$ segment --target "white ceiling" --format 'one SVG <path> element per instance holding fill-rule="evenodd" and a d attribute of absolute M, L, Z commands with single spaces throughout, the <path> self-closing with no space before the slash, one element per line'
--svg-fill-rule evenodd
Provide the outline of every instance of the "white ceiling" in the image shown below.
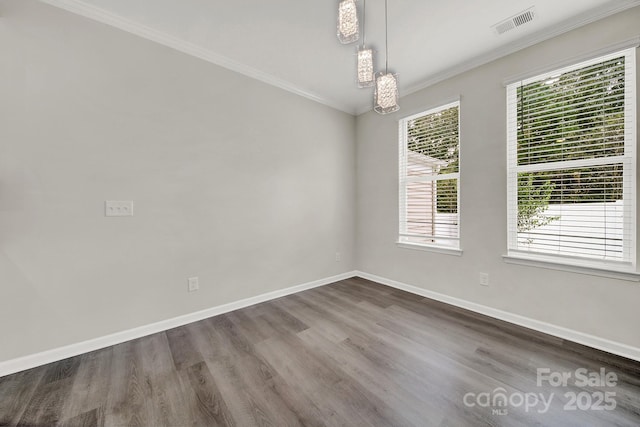
<path fill-rule="evenodd" d="M 336 12 L 338 0 L 179 0 L 41 0 L 137 34 L 350 113 L 362 113 L 372 107 L 372 89 L 356 89 L 355 84 L 355 44 L 341 45 L 336 38 Z M 401 96 L 454 74 L 578 26 L 639 4 L 640 0 L 389 0 L 389 69 L 399 74 Z M 369 0 L 366 5 L 366 25 L 367 39 L 378 51 L 378 65 L 384 67 L 384 0 Z M 532 22 L 499 36 L 492 30 L 491 26 L 532 6 L 536 7 L 536 18 Z"/>

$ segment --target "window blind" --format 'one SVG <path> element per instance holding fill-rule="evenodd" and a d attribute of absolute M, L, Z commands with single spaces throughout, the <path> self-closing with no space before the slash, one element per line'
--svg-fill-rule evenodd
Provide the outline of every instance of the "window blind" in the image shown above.
<path fill-rule="evenodd" d="M 630 49 L 512 84 L 507 87 L 508 135 L 508 224 L 509 252 L 559 258 L 571 263 L 599 266 L 603 263 L 617 268 L 624 264 L 635 266 L 635 142 L 636 134 L 635 49 Z"/>
<path fill-rule="evenodd" d="M 455 102 L 401 120 L 399 125 L 400 133 L 399 169 L 400 173 L 400 207 L 399 242 L 440 246 L 457 249 L 459 245 L 459 102 Z"/>

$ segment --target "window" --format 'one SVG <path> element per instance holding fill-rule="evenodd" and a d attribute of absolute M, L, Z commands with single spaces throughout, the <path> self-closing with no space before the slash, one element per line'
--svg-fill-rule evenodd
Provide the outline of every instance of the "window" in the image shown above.
<path fill-rule="evenodd" d="M 635 85 L 635 48 L 592 60 L 512 84 L 507 86 L 508 132 L 508 235 L 509 255 L 537 260 L 589 267 L 619 270 L 635 270 L 635 155 L 636 102 Z"/>
<path fill-rule="evenodd" d="M 406 243 L 455 249 L 459 249 L 459 108 L 459 101 L 400 120 L 400 153 L 399 157 L 400 181 L 400 220 L 399 243 Z"/>

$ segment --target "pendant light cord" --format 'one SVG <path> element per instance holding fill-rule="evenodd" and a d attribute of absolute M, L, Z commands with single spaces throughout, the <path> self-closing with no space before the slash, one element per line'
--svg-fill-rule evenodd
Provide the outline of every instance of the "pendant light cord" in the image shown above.
<path fill-rule="evenodd" d="M 362 15 L 363 29 L 363 42 L 362 46 L 363 48 L 365 47 L 366 37 L 366 0 L 363 0 L 363 11 Z"/>
<path fill-rule="evenodd" d="M 388 22 L 387 24 L 388 17 L 387 4 L 387 0 L 385 0 L 385 73 L 388 73 Z"/>

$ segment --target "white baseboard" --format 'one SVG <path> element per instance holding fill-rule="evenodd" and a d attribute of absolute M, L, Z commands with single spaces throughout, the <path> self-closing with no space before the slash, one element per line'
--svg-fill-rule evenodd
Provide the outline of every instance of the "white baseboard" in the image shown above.
<path fill-rule="evenodd" d="M 635 347 L 522 316 L 435 292 L 393 280 L 360 271 L 352 271 L 248 298 L 128 330 L 30 355 L 0 362 L 0 377 L 14 373 L 128 341 L 184 325 L 277 298 L 332 283 L 352 277 L 357 276 L 409 292 L 511 323 L 631 359 L 640 362 L 640 348 Z"/>
<path fill-rule="evenodd" d="M 445 303 L 517 325 L 601 350 L 640 362 L 640 348 L 634 347 L 621 343 L 573 330 L 486 306 L 457 298 L 393 280 L 360 271 L 355 271 L 357 276 L 395 288 Z"/>
<path fill-rule="evenodd" d="M 26 356 L 0 362 L 0 377 L 89 352 L 184 325 L 277 298 L 332 283 L 356 276 L 356 272 L 348 272 L 329 277 L 287 288 L 274 291 L 226 304 L 146 325 L 108 335 Z"/>

